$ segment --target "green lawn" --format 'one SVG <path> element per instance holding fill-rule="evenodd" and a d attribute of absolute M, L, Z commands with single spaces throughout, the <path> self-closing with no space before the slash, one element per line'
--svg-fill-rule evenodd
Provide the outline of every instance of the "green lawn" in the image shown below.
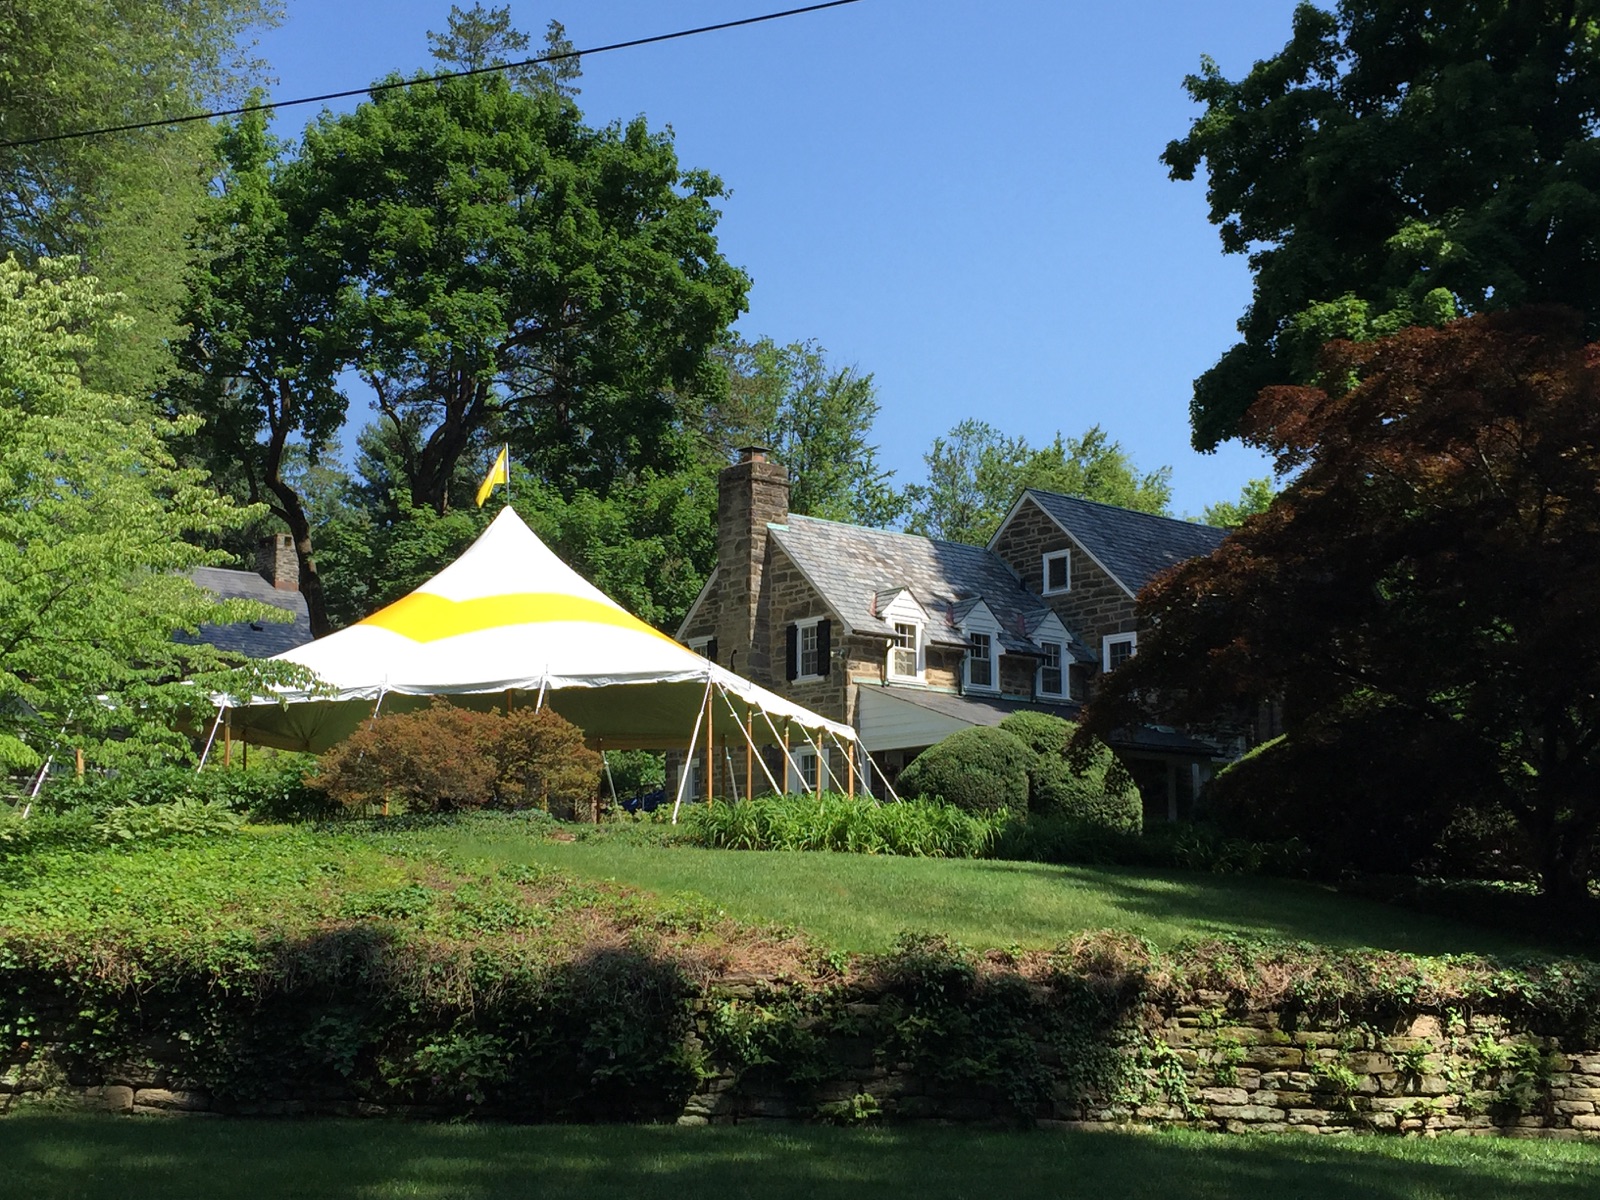
<path fill-rule="evenodd" d="M 1132 868 L 1064 866 L 979 860 L 937 860 L 822 853 L 717 851 L 616 841 L 546 842 L 511 835 L 496 836 L 469 829 L 416 834 L 458 856 L 553 864 L 582 878 L 616 881 L 658 893 L 697 892 L 740 919 L 781 922 L 804 929 L 831 946 L 854 951 L 882 951 L 905 929 L 938 931 L 973 947 L 1048 947 L 1082 930 L 1111 928 L 1133 932 L 1167 947 L 1186 937 L 1228 934 L 1280 937 L 1342 947 L 1363 946 L 1431 955 L 1474 952 L 1503 955 L 1527 951 L 1528 944 L 1505 935 L 1292 881 Z"/>
<path fill-rule="evenodd" d="M 1220 1200 L 1254 1196 L 1301 1200 L 1575 1200 L 1600 1193 L 1600 1145 L 1480 1139 L 1258 1138 L 1189 1134 L 1003 1134 L 951 1129 L 837 1130 L 813 1128 L 531 1127 L 334 1122 L 196 1121 L 26 1114 L 0 1121 L 6 1195 L 39 1199 L 203 1196 L 480 1199 L 558 1196 L 566 1200 L 680 1200 L 685 1197 L 815 1200 L 819 1197 L 918 1198 L 1149 1196 L 1161 1200 Z"/>

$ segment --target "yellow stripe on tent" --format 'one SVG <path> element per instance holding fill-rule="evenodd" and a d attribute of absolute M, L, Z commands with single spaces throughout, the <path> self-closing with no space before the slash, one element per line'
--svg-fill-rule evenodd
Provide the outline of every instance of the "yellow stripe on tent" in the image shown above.
<path fill-rule="evenodd" d="M 414 592 L 375 613 L 357 624 L 383 628 L 417 642 L 427 643 L 469 633 L 515 625 L 557 622 L 578 622 L 608 625 L 647 633 L 676 645 L 671 639 L 620 608 L 591 599 L 563 593 L 515 593 L 480 597 L 459 601 L 424 592 Z"/>

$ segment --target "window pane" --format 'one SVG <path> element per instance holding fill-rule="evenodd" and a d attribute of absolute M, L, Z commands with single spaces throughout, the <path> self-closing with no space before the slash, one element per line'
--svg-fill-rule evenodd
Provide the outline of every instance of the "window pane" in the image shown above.
<path fill-rule="evenodd" d="M 894 623 L 890 664 L 890 673 L 899 676 L 915 676 L 917 672 L 917 628 L 914 624 L 904 623 Z"/>
<path fill-rule="evenodd" d="M 1061 695 L 1063 691 L 1062 681 L 1061 644 L 1045 642 L 1040 644 L 1043 654 L 1040 679 L 1040 693 L 1052 695 Z"/>
<path fill-rule="evenodd" d="M 993 687 L 993 671 L 991 638 L 989 634 L 976 632 L 969 636 L 968 676 L 969 684 L 978 687 Z"/>
<path fill-rule="evenodd" d="M 1046 590 L 1052 591 L 1063 590 L 1068 586 L 1068 578 L 1069 561 L 1066 555 L 1057 555 L 1046 558 Z"/>
<path fill-rule="evenodd" d="M 1133 643 L 1124 640 L 1109 643 L 1107 660 L 1110 668 L 1114 670 L 1133 656 L 1134 648 Z"/>
<path fill-rule="evenodd" d="M 810 676 L 819 674 L 818 651 L 818 627 L 814 624 L 799 627 L 799 637 L 798 670 L 800 675 Z"/>

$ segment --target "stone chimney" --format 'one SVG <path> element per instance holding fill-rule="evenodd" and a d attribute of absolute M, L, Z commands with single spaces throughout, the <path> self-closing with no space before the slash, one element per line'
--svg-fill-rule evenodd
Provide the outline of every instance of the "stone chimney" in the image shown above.
<path fill-rule="evenodd" d="M 256 570 L 275 588 L 288 591 L 298 591 L 300 586 L 300 570 L 298 558 L 291 535 L 284 532 L 267 536 L 258 543 L 256 558 Z"/>
<path fill-rule="evenodd" d="M 768 460 L 766 448 L 752 446 L 738 449 L 738 461 L 719 472 L 717 590 L 721 600 L 717 635 L 719 663 L 753 678 L 752 671 L 764 672 L 768 648 L 752 646 L 767 546 L 768 523 L 786 523 L 789 513 L 790 483 L 786 467 Z"/>

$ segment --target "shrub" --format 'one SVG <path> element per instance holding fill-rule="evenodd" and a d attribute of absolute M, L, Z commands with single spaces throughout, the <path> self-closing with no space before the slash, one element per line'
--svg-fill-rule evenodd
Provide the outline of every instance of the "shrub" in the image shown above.
<path fill-rule="evenodd" d="M 1024 820 L 1012 820 L 997 830 L 988 856 L 996 859 L 1064 864 L 1115 865 L 1180 869 L 1223 874 L 1259 874 L 1300 877 L 1307 873 L 1307 851 L 1300 842 L 1256 842 L 1227 837 L 1213 827 L 1184 822 L 1164 823 L 1134 832 L 1057 816 L 1033 815 Z"/>
<path fill-rule="evenodd" d="M 181 803 L 219 807 L 265 822 L 287 822 L 319 819 L 332 814 L 328 796 L 305 784 L 305 772 L 315 760 L 309 756 L 271 751 L 247 769 L 213 764 L 200 771 L 184 766 L 150 768 L 126 767 L 114 773 L 90 773 L 81 778 L 66 776 L 52 779 L 40 793 L 39 809 L 55 813 L 78 812 L 104 813 L 119 808 Z"/>
<path fill-rule="evenodd" d="M 687 814 L 688 841 L 706 848 L 845 852 L 943 858 L 976 858 L 983 854 L 993 833 L 991 822 L 937 801 L 913 800 L 882 804 L 869 797 L 850 798 L 827 792 L 820 799 L 813 795 L 763 796 L 731 804 L 692 807 Z"/>
<path fill-rule="evenodd" d="M 562 815 L 592 818 L 600 771 L 600 756 L 583 745 L 581 731 L 552 711 L 525 709 L 508 715 L 473 711 L 436 700 L 428 709 L 385 717 L 352 735 L 326 755 L 310 783 L 347 807 L 381 806 L 387 813 L 390 803 L 399 801 L 407 812 L 451 812 L 487 807 L 540 808 Z"/>
<path fill-rule="evenodd" d="M 522 709 L 495 719 L 500 727 L 492 748 L 497 764 L 497 803 L 508 808 L 539 808 L 562 818 L 594 821 L 602 763 L 599 753 L 584 746 L 582 730 L 549 709 Z"/>
<path fill-rule="evenodd" d="M 1004 718 L 999 727 L 1018 736 L 1037 756 L 1029 771 L 1029 811 L 1113 830 L 1136 833 L 1142 828 L 1142 801 L 1135 782 L 1107 745 L 1096 740 L 1087 752 L 1080 752 L 1068 759 L 1064 750 L 1077 731 L 1075 724 L 1047 714 L 1020 711 Z"/>
<path fill-rule="evenodd" d="M 1006 810 L 1020 812 L 1027 809 L 1029 790 L 1029 769 L 1038 757 L 1028 744 L 1007 729 L 977 726 L 953 733 L 918 756 L 901 774 L 899 789 L 906 796 L 936 797 L 969 813 L 985 813 Z"/>

